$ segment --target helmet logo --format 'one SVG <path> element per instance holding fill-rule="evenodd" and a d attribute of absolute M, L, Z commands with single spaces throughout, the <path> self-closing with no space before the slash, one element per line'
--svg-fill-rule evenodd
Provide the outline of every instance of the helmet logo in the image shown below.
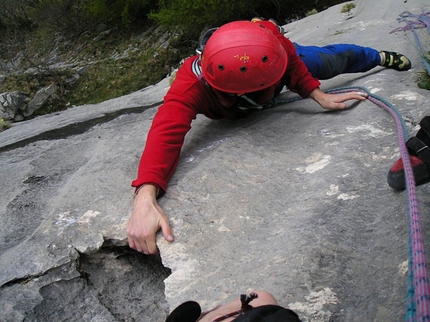
<path fill-rule="evenodd" d="M 244 63 L 247 63 L 249 60 L 250 58 L 245 52 L 242 56 L 238 55 L 233 56 L 233 58 L 238 59 Z"/>

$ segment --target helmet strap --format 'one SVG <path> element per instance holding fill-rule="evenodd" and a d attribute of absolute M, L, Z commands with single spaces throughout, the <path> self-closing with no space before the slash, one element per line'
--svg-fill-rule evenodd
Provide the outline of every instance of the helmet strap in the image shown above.
<path fill-rule="evenodd" d="M 253 100 L 244 94 L 242 95 L 237 96 L 241 98 L 242 98 L 252 105 L 247 108 L 261 110 L 265 107 L 262 105 L 257 103 Z"/>
<path fill-rule="evenodd" d="M 212 35 L 218 28 L 211 28 L 204 32 L 200 38 L 199 42 L 199 46 L 196 50 L 196 53 L 200 55 L 202 54 L 205 46 L 207 42 Z"/>

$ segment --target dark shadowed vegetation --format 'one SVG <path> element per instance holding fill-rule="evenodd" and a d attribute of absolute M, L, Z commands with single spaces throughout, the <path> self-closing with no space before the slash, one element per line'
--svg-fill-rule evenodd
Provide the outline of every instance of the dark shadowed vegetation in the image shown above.
<path fill-rule="evenodd" d="M 250 19 L 256 16 L 275 19 L 281 24 L 304 17 L 310 11 L 321 11 L 332 5 L 343 2 L 338 0 L 304 1 L 300 0 L 135 0 L 0 0 L 0 93 L 20 90 L 27 93 L 32 97 L 40 88 L 55 83 L 59 88 L 58 99 L 42 109 L 37 114 L 47 113 L 74 105 L 93 103 L 130 93 L 157 82 L 167 76 L 180 62 L 183 58 L 193 53 L 202 30 L 220 25 L 229 21 L 241 19 Z"/>

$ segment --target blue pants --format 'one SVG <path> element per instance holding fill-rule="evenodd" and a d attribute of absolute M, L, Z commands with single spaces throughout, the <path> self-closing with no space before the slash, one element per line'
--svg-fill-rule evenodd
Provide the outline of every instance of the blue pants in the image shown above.
<path fill-rule="evenodd" d="M 321 47 L 313 46 L 302 46 L 296 43 L 294 43 L 297 55 L 299 56 L 308 68 L 313 77 L 322 80 L 331 78 L 344 73 L 348 73 L 365 72 L 379 65 L 381 61 L 380 55 L 378 51 L 372 48 L 359 46 L 350 44 L 338 44 Z"/>

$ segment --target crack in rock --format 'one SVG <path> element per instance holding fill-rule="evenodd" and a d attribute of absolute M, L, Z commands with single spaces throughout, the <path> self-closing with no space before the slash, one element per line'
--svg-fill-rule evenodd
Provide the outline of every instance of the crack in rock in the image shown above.
<path fill-rule="evenodd" d="M 125 246 L 103 246 L 99 251 L 91 254 L 80 253 L 76 260 L 72 260 L 62 266 L 51 269 L 41 276 L 35 276 L 7 283 L 0 288 L 1 308 L 0 321 L 142 321 L 143 316 L 146 321 L 162 321 L 168 313 L 168 306 L 164 293 L 164 279 L 170 275 L 170 269 L 163 267 L 159 256 L 147 256 L 134 251 Z"/>

